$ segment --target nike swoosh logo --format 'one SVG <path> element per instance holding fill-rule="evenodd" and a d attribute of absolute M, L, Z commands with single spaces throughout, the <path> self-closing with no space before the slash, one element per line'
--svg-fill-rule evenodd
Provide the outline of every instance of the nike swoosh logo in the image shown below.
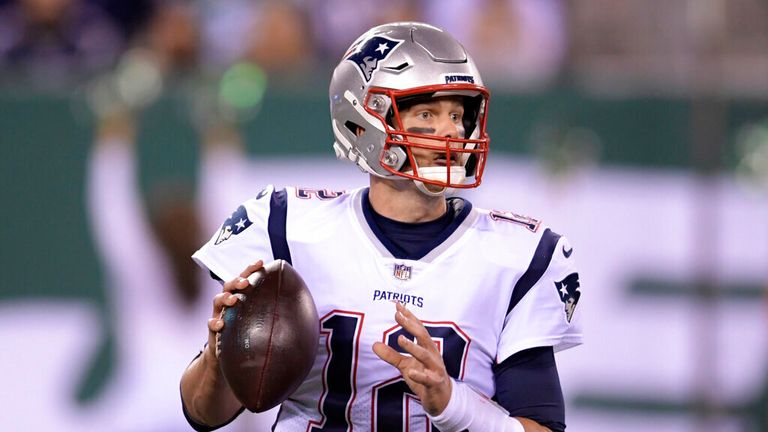
<path fill-rule="evenodd" d="M 573 252 L 573 248 L 571 247 L 567 252 L 564 245 L 562 248 L 563 253 L 565 257 L 565 258 L 569 258 Z"/>

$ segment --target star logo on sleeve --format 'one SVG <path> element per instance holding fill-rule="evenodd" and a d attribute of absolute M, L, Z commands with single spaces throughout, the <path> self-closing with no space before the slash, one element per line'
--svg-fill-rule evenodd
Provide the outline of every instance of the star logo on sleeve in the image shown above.
<path fill-rule="evenodd" d="M 252 222 L 248 217 L 245 207 L 241 205 L 223 224 L 216 239 L 215 244 L 217 245 L 229 239 L 233 235 L 238 235 L 250 226 Z"/>
<path fill-rule="evenodd" d="M 564 309 L 567 321 L 570 323 L 581 294 L 580 288 L 579 277 L 578 273 L 575 272 L 570 274 L 561 281 L 555 281 L 554 284 L 558 292 L 560 299 L 564 304 Z"/>

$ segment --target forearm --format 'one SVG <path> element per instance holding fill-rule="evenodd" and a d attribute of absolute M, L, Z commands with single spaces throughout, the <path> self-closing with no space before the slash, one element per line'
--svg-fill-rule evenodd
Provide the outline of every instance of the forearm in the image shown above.
<path fill-rule="evenodd" d="M 208 347 L 191 363 L 185 371 L 181 379 L 181 392 L 183 403 L 192 419 L 199 423 L 210 426 L 217 426 L 228 422 L 243 406 L 233 394 L 226 382 L 221 372 L 214 354 Z"/>
<path fill-rule="evenodd" d="M 515 417 L 523 426 L 525 432 L 553 432 L 548 428 L 543 426 L 532 420 L 520 417 Z"/>
<path fill-rule="evenodd" d="M 528 419 L 511 417 L 504 409 L 485 397 L 477 393 L 466 384 L 457 381 L 453 381 L 450 401 L 443 412 L 437 416 L 430 416 L 430 420 L 441 430 L 448 432 L 466 430 L 470 432 L 548 432 L 549 429 L 540 425 L 536 422 Z"/>

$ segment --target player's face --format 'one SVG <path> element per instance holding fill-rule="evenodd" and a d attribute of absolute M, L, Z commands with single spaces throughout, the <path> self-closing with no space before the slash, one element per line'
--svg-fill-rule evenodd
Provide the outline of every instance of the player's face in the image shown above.
<path fill-rule="evenodd" d="M 458 97 L 440 97 L 414 105 L 400 112 L 402 127 L 405 131 L 425 135 L 431 135 L 439 137 L 464 138 L 464 130 L 462 122 L 464 111 L 463 100 Z M 451 161 L 447 160 L 445 150 L 445 141 L 420 137 L 408 137 L 408 141 L 425 147 L 411 147 L 414 158 L 419 167 L 455 165 L 460 165 L 455 153 L 451 155 Z"/>

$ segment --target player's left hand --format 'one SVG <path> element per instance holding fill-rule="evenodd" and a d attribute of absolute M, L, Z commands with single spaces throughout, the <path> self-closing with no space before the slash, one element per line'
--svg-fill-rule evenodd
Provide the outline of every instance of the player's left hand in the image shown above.
<path fill-rule="evenodd" d="M 420 399 L 424 410 L 429 414 L 435 416 L 441 414 L 450 401 L 452 381 L 447 372 L 440 352 L 422 322 L 402 304 L 397 301 L 395 318 L 396 322 L 416 338 L 416 343 L 402 335 L 398 336 L 398 345 L 412 356 L 403 355 L 384 343 L 378 342 L 374 343 L 373 350 L 377 356 L 398 369 L 409 387 Z"/>

